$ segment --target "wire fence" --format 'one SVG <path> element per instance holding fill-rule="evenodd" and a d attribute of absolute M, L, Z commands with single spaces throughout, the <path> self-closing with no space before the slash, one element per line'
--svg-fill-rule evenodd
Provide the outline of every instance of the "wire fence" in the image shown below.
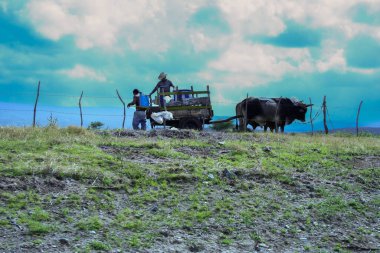
<path fill-rule="evenodd" d="M 64 93 L 56 93 L 43 90 L 39 92 L 42 98 L 70 98 L 78 100 L 81 99 L 81 95 L 76 95 Z M 295 121 L 294 124 L 305 125 L 311 124 L 321 118 L 324 104 L 322 103 L 319 105 L 314 105 L 313 108 L 318 108 L 318 110 L 311 115 L 310 120 L 305 122 Z M 325 108 L 327 115 L 329 124 L 334 131 L 335 127 L 332 118 L 330 114 L 329 109 L 334 111 L 339 110 L 345 110 L 354 111 L 357 109 L 352 106 L 330 106 Z M 113 102 L 120 104 L 119 96 L 115 95 L 107 95 L 103 96 L 91 95 L 86 95 L 84 92 L 82 99 L 101 100 L 103 104 L 105 102 L 102 100 L 113 100 Z M 79 112 L 66 111 L 54 109 L 48 109 L 38 109 L 37 112 L 41 112 L 48 113 L 56 115 L 73 115 L 79 116 Z M 102 113 L 87 113 L 86 112 L 82 113 L 83 116 L 98 117 L 123 117 L 131 119 L 133 115 L 114 114 Z M 230 106 L 235 108 L 236 104 L 240 103 L 242 101 L 236 101 L 224 99 L 219 99 L 211 98 L 211 103 L 223 106 Z M 23 112 L 32 114 L 35 110 L 31 109 L 3 108 L 0 107 L 0 111 L 5 112 Z M 31 96 L 35 96 L 37 92 L 29 91 L 19 91 L 11 93 L 14 96 L 27 95 Z M 129 99 L 132 101 L 132 98 Z"/>

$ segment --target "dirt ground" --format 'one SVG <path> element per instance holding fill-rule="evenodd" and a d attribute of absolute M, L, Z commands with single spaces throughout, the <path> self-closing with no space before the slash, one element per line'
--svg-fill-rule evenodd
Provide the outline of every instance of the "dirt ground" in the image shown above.
<path fill-rule="evenodd" d="M 80 179 L 63 177 L 58 175 L 41 174 L 17 176 L 0 176 L 0 192 L 14 194 L 34 191 L 39 196 L 37 201 L 53 218 L 49 223 L 56 224 L 52 231 L 41 236 L 29 234 L 27 226 L 19 220 L 29 209 L 23 205 L 11 215 L 5 217 L 6 211 L 0 208 L 0 218 L 9 221 L 8 226 L 0 226 L 0 252 L 85 252 L 89 251 L 124 252 L 332 252 L 380 252 L 380 241 L 379 202 L 380 189 L 378 179 L 371 180 L 360 176 L 360 170 L 374 169 L 378 171 L 380 167 L 380 155 L 369 155 L 355 154 L 349 159 L 337 156 L 335 162 L 345 168 L 340 174 L 319 176 L 316 167 L 321 165 L 310 162 L 307 166 L 313 169 L 306 171 L 295 169 L 290 172 L 287 178 L 263 170 L 258 167 L 249 168 L 234 166 L 224 168 L 222 161 L 219 170 L 205 171 L 201 177 L 196 174 L 182 175 L 191 169 L 172 169 L 170 173 L 173 186 L 179 199 L 175 206 L 169 204 L 171 197 L 144 202 L 133 202 L 131 191 L 119 185 L 135 185 L 139 183 L 132 178 L 120 179 L 120 183 L 106 186 L 100 183 L 100 178 Z M 271 143 L 275 137 L 264 135 L 243 135 L 235 133 L 180 131 L 163 130 L 146 132 L 126 131 L 113 132 L 111 136 L 133 140 L 147 138 L 157 141 L 170 139 L 181 140 L 198 140 L 208 144 L 196 146 L 176 146 L 172 148 L 173 156 L 160 156 L 141 147 L 100 144 L 97 148 L 103 152 L 119 159 L 123 162 L 151 166 L 165 167 L 169 164 L 185 164 L 190 156 L 206 163 L 210 159 L 216 161 L 232 157 L 230 162 L 234 164 L 235 147 L 224 143 L 231 141 L 244 141 L 258 144 L 260 148 L 257 152 L 273 159 L 278 156 Z M 133 234 L 129 231 L 112 228 L 119 213 L 128 207 L 143 216 L 143 220 L 161 222 L 155 215 L 166 221 L 159 225 L 145 229 L 138 241 L 143 245 L 144 240 L 150 240 L 148 246 L 127 247 L 114 238 L 124 238 Z M 207 192 L 206 196 L 200 197 L 199 208 L 222 205 L 212 211 L 216 213 L 199 222 L 168 225 L 175 210 L 183 211 L 189 209 L 192 203 L 187 196 Z M 99 230 L 94 229 L 82 230 L 77 229 L 78 220 L 95 214 L 104 222 L 104 228 Z M 96 196 L 104 196 L 110 192 L 113 207 L 93 210 L 94 200 L 88 197 L 90 189 L 95 189 Z M 93 240 L 106 241 L 108 248 L 88 247 Z M 147 170 L 148 177 L 156 180 L 162 176 L 158 170 Z M 343 203 L 327 194 L 325 190 L 338 193 L 345 198 Z M 16 204 L 8 197 L 0 197 L 0 204 L 6 205 Z M 63 216 L 62 208 L 67 208 L 72 219 Z M 100 198 L 98 206 L 108 205 L 107 200 Z M 154 235 L 154 239 L 144 238 L 146 231 Z M 144 190 L 156 191 L 155 187 L 150 186 Z M 151 145 L 153 150 L 158 150 L 163 147 Z"/>

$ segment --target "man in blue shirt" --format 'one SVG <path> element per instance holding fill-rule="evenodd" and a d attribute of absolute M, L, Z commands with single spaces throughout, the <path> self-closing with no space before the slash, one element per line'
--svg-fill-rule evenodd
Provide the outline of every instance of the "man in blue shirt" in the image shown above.
<path fill-rule="evenodd" d="M 159 89 L 159 91 L 160 93 L 165 92 L 170 92 L 170 87 L 174 87 L 173 83 L 170 80 L 166 79 L 166 77 L 167 75 L 163 72 L 162 71 L 158 77 L 159 81 L 160 80 L 152 91 L 149 95 L 150 96 Z M 164 106 L 164 96 L 160 96 L 160 106 Z"/>

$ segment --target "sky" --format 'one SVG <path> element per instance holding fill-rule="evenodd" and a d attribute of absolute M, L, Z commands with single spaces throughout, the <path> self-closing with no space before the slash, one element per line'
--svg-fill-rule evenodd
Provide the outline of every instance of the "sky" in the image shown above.
<path fill-rule="evenodd" d="M 84 90 L 83 105 L 89 107 L 107 108 L 122 106 L 115 93 L 116 88 L 128 103 L 135 87 L 148 94 L 155 85 L 160 72 L 167 72 L 169 80 L 181 88 L 189 88 L 192 84 L 196 90 L 203 90 L 209 84 L 215 115 L 233 116 L 235 105 L 247 96 L 262 97 L 295 97 L 306 102 L 311 99 L 317 113 L 325 95 L 332 122 L 344 126 L 354 126 L 358 104 L 364 100 L 360 119 L 364 126 L 380 126 L 380 0 L 299 0 L 295 1 L 261 0 L 194 0 L 190 1 L 156 0 L 0 0 L 0 118 L 3 109 L 11 109 L 16 105 L 30 105 L 34 103 L 37 84 L 41 81 L 41 95 L 38 105 L 56 107 L 77 107 L 79 94 Z"/>

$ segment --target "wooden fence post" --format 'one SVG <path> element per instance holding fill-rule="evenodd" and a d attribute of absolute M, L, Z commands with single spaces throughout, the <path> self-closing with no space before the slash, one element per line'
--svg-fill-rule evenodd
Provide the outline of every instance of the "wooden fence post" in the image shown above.
<path fill-rule="evenodd" d="M 40 91 L 40 80 L 38 83 L 37 94 L 34 107 L 33 123 L 33 128 L 35 127 L 36 121 L 36 113 L 37 105 L 39 97 Z"/>
<path fill-rule="evenodd" d="M 83 123 L 82 110 L 81 102 L 83 94 L 83 90 L 81 93 L 81 95 L 79 101 L 80 116 L 81 120 L 81 129 L 83 127 Z"/>
<path fill-rule="evenodd" d="M 363 101 L 361 101 L 359 105 L 356 119 L 356 135 L 359 136 L 359 117 L 361 108 Z"/>
<path fill-rule="evenodd" d="M 325 132 L 326 136 L 327 135 L 329 131 L 328 132 L 328 127 L 326 121 L 326 96 L 324 96 L 323 103 L 322 108 L 323 106 L 323 116 L 324 116 L 323 120 Z"/>
<path fill-rule="evenodd" d="M 126 112 L 125 103 L 119 93 L 117 89 L 116 88 L 116 92 L 119 98 L 123 105 L 124 111 L 123 118 L 122 129 L 124 129 L 125 124 Z"/>
<path fill-rule="evenodd" d="M 312 110 L 312 106 L 313 108 L 312 102 L 310 97 L 309 96 L 310 111 L 310 120 L 312 133 L 311 133 L 313 136 L 313 125 Z"/>
<path fill-rule="evenodd" d="M 275 118 L 275 132 L 278 133 L 278 110 L 282 99 L 282 95 L 279 99 L 279 101 L 276 107 Z"/>
<path fill-rule="evenodd" d="M 245 103 L 245 108 L 244 123 L 244 128 L 243 126 L 244 131 L 247 131 L 247 125 L 248 117 L 247 113 L 248 99 L 249 96 L 247 92 L 247 95 Z"/>

